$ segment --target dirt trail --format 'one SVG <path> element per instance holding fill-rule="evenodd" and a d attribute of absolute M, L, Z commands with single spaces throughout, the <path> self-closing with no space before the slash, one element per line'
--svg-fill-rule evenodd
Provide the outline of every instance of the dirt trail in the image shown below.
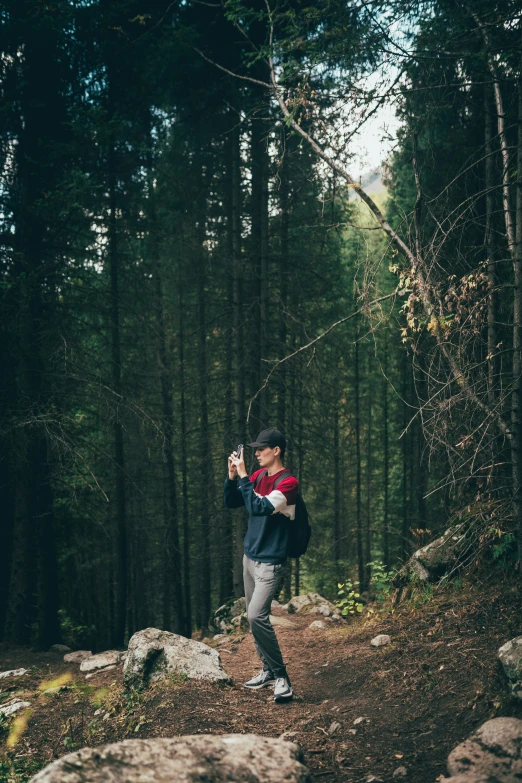
<path fill-rule="evenodd" d="M 269 689 L 251 693 L 240 685 L 260 668 L 250 633 L 219 646 L 223 664 L 234 680 L 234 686 L 218 686 L 190 681 L 155 684 L 142 695 L 126 695 L 121 686 L 120 669 L 100 674 L 86 682 L 76 666 L 66 666 L 52 653 L 38 654 L 22 649 L 0 648 L 0 668 L 34 666 L 30 675 L 25 675 L 24 692 L 32 704 L 32 716 L 25 734 L 7 758 L 15 761 L 21 771 L 16 783 L 52 759 L 83 745 L 98 745 L 128 737 L 173 736 L 196 733 L 256 733 L 276 737 L 284 734 L 302 747 L 314 780 L 361 783 L 369 772 L 387 783 L 398 766 L 408 770 L 407 781 L 432 782 L 445 773 L 447 753 L 485 720 L 502 715 L 522 716 L 522 707 L 508 700 L 497 669 L 496 652 L 501 643 L 522 632 L 522 613 L 516 588 L 487 593 L 477 588 L 434 598 L 428 604 L 347 626 L 315 631 L 307 628 L 316 615 L 275 613 L 295 623 L 295 628 L 276 628 L 296 694 L 292 703 L 276 705 Z M 74 676 L 70 689 L 50 697 L 33 693 L 42 679 L 55 677 L 68 670 Z M 375 649 L 369 643 L 377 633 L 390 633 L 391 645 Z M 357 725 L 353 722 L 360 717 L 368 719 Z"/>

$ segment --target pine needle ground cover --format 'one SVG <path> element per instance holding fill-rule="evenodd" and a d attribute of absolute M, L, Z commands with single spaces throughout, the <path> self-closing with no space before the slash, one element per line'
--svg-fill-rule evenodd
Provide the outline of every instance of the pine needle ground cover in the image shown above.
<path fill-rule="evenodd" d="M 254 733 L 274 737 L 282 735 L 302 746 L 311 773 L 326 780 L 358 783 L 369 772 L 388 781 L 396 767 L 406 766 L 411 779 L 433 781 L 446 771 L 446 755 L 486 719 L 503 716 L 522 717 L 522 705 L 511 700 L 500 677 L 496 654 L 501 644 L 521 632 L 522 613 L 516 584 L 478 581 L 457 581 L 443 591 L 420 590 L 394 612 L 389 604 L 371 615 L 366 612 L 342 627 L 315 631 L 308 628 L 313 617 L 304 613 L 292 614 L 293 627 L 278 627 L 284 656 L 291 668 L 297 698 L 285 706 L 275 705 L 269 692 L 248 693 L 240 686 L 258 666 L 251 634 L 236 634 L 219 647 L 224 667 L 233 677 L 235 686 L 218 686 L 176 678 L 155 684 L 143 693 L 123 691 L 120 668 L 99 674 L 87 681 L 76 666 L 64 664 L 57 655 L 1 645 L 0 664 L 2 670 L 24 665 L 30 671 L 3 696 L 17 695 L 31 703 L 27 724 L 10 747 L 6 746 L 13 733 L 13 721 L 1 727 L 0 782 L 22 783 L 48 762 L 76 749 L 136 737 L 168 737 L 200 733 Z M 391 636 L 391 644 L 375 650 L 369 641 L 381 632 Z M 66 683 L 63 689 L 48 696 L 42 689 L 58 681 Z"/>

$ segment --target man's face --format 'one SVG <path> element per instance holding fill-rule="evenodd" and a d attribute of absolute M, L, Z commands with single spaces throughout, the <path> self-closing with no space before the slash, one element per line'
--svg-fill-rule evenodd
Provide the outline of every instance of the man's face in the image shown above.
<path fill-rule="evenodd" d="M 256 449 L 255 454 L 259 464 L 262 467 L 270 467 L 275 461 L 277 457 L 280 453 L 280 447 L 271 448 L 267 446 L 268 447 L 264 447 Z"/>

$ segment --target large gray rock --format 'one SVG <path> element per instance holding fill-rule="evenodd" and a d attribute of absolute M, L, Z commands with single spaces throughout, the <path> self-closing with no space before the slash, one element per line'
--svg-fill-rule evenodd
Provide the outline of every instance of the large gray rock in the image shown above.
<path fill-rule="evenodd" d="M 286 604 L 281 607 L 290 614 L 301 612 L 304 608 L 308 614 L 317 614 L 326 617 L 332 617 L 332 619 L 340 619 L 340 613 L 337 607 L 319 594 L 311 592 L 311 593 L 295 596 Z"/>
<path fill-rule="evenodd" d="M 513 783 L 522 779 L 522 720 L 514 718 L 498 718 L 486 722 L 466 740 L 458 746 L 450 753 L 447 764 L 451 783 L 456 783 L 455 777 L 460 783 L 478 783 L 484 781 L 496 781 L 496 783 Z"/>
<path fill-rule="evenodd" d="M 83 661 L 92 656 L 92 651 L 80 650 L 64 655 L 64 662 L 69 663 L 77 663 L 81 664 Z"/>
<path fill-rule="evenodd" d="M 250 630 L 250 626 L 247 617 L 245 613 L 232 617 L 230 624 L 230 629 L 238 629 L 242 631 L 246 631 Z"/>
<path fill-rule="evenodd" d="M 325 602 L 312 607 L 309 611 L 310 614 L 317 614 L 321 615 L 325 617 L 330 617 L 334 613 L 331 608 L 329 604 Z"/>
<path fill-rule="evenodd" d="M 517 698 L 522 699 L 522 636 L 514 639 L 501 646 L 498 652 L 498 657 L 512 692 Z"/>
<path fill-rule="evenodd" d="M 0 679 L 8 679 L 24 675 L 28 669 L 20 668 L 13 670 L 8 670 L 0 673 Z"/>
<path fill-rule="evenodd" d="M 210 781 L 227 781 L 241 783 L 311 783 L 311 778 L 303 762 L 303 756 L 297 745 L 287 741 L 252 735 L 191 735 L 179 738 L 160 739 L 128 740 L 95 748 L 85 748 L 53 762 L 34 776 L 31 783 L 137 783 L 199 783 L 203 780 Z"/>
<path fill-rule="evenodd" d="M 444 534 L 415 552 L 410 561 L 411 566 L 421 581 L 433 581 L 441 577 L 454 566 L 458 564 L 463 554 L 469 549 L 464 526 L 461 524 L 453 526 L 446 530 Z"/>
<path fill-rule="evenodd" d="M 309 593 L 292 597 L 289 602 L 281 607 L 291 614 L 301 611 L 305 606 L 309 606 L 329 603 L 317 593 Z"/>
<path fill-rule="evenodd" d="M 91 672 L 98 669 L 103 669 L 114 666 L 125 660 L 127 654 L 125 651 L 109 650 L 95 655 L 91 655 L 81 662 L 80 667 L 80 671 L 85 672 Z"/>
<path fill-rule="evenodd" d="M 398 603 L 406 586 L 413 580 L 419 580 L 423 582 L 435 582 L 443 576 L 461 567 L 467 560 L 471 551 L 471 545 L 465 524 L 461 523 L 448 528 L 443 535 L 429 543 L 414 553 L 408 561 L 395 575 L 392 581 L 395 592 L 393 603 Z"/>
<path fill-rule="evenodd" d="M 234 624 L 231 623 L 232 619 L 241 615 L 246 612 L 246 602 L 244 596 L 234 601 L 230 601 L 218 608 L 213 614 L 209 624 L 210 630 L 217 633 L 222 632 L 226 633 L 234 628 Z"/>
<path fill-rule="evenodd" d="M 30 706 L 30 703 L 17 698 L 0 706 L 0 713 L 6 717 L 20 710 Z"/>
<path fill-rule="evenodd" d="M 230 678 L 221 666 L 221 660 L 218 652 L 204 644 L 172 633 L 153 628 L 148 628 L 134 634 L 129 641 L 128 651 L 123 670 L 124 685 L 129 688 L 144 688 L 151 682 L 163 679 L 172 674 L 179 674 L 194 679 L 222 682 L 230 682 Z"/>

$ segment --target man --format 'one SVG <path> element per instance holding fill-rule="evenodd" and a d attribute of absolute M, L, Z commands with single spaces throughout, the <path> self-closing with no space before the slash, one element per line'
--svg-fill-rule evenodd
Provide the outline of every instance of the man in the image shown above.
<path fill-rule="evenodd" d="M 276 635 L 269 618 L 272 601 L 280 591 L 287 568 L 288 520 L 294 518 L 299 482 L 291 475 L 284 476 L 275 489 L 274 485 L 285 470 L 283 463 L 287 440 L 277 429 L 266 429 L 259 434 L 256 441 L 247 445 L 256 449 L 255 455 L 261 468 L 248 477 L 243 456 L 233 452 L 228 459 L 228 474 L 224 490 L 225 505 L 230 508 L 245 506 L 249 514 L 248 527 L 244 542 L 243 572 L 247 613 L 257 652 L 263 664 L 263 669 L 243 686 L 254 691 L 274 684 L 274 701 L 284 702 L 293 698 L 293 692 Z"/>

